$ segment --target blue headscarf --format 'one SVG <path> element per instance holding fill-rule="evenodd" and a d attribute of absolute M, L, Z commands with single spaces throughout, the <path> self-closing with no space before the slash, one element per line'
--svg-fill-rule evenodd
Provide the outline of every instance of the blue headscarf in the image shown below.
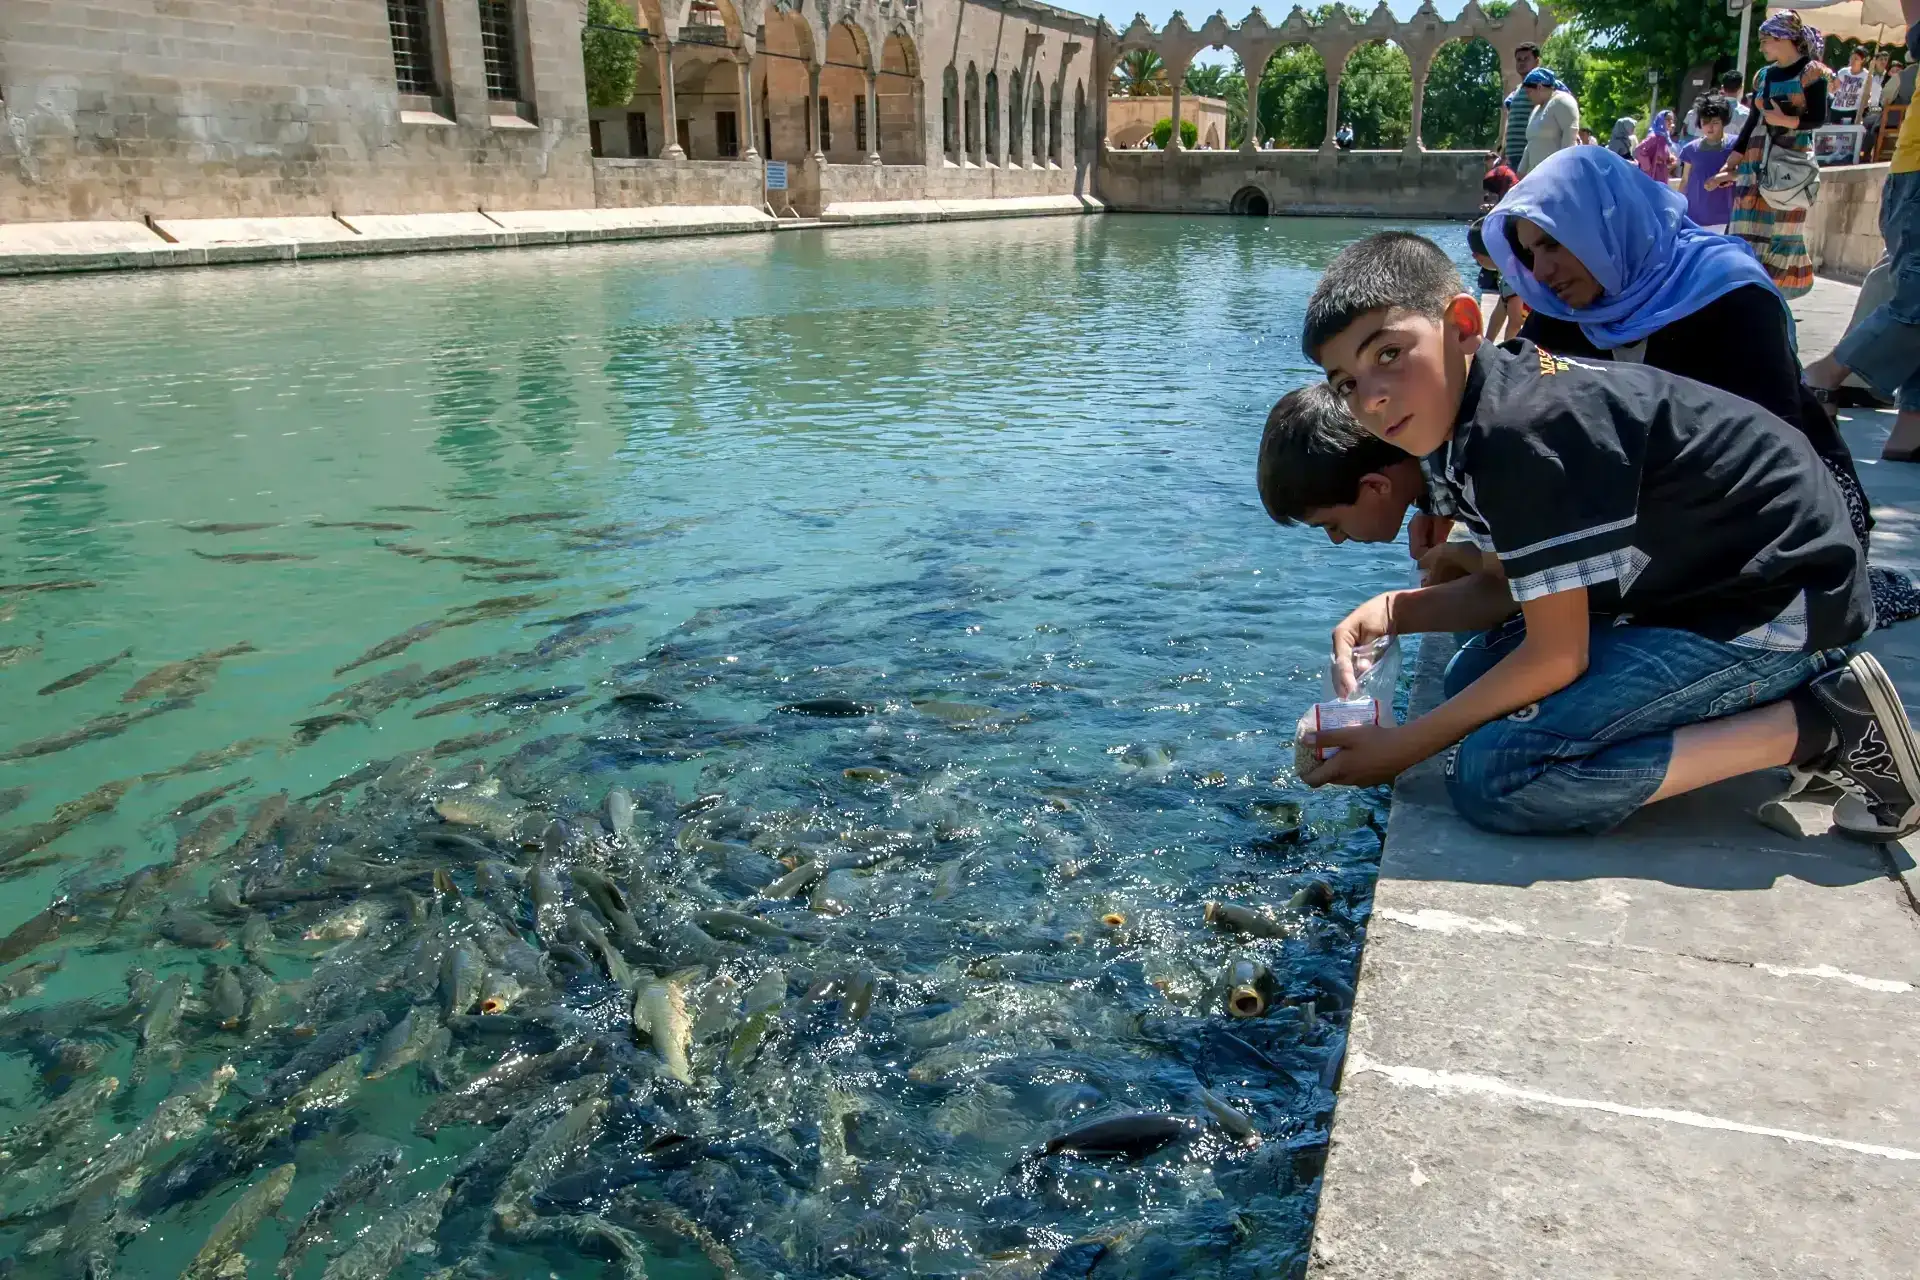
<path fill-rule="evenodd" d="M 1602 350 L 1632 345 L 1735 289 L 1758 283 L 1779 294 L 1771 278 L 1743 240 L 1706 231 L 1686 217 L 1686 197 L 1647 176 L 1635 165 L 1603 147 L 1576 146 L 1552 154 L 1526 175 L 1484 219 L 1482 229 L 1488 250 L 1503 276 L 1525 303 L 1548 316 L 1577 323 L 1587 338 Z M 1513 217 L 1534 222 L 1573 253 L 1600 283 L 1603 293 L 1591 306 L 1574 309 L 1538 281 L 1517 258 L 1506 231 Z"/>

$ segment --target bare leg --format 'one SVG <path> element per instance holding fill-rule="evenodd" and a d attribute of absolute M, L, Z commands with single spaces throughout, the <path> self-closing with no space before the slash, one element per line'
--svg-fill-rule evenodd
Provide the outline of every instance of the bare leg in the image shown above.
<path fill-rule="evenodd" d="M 1883 448 L 1882 459 L 1888 461 L 1911 462 L 1920 461 L 1920 411 L 1901 410 L 1897 415 L 1893 431 Z"/>
<path fill-rule="evenodd" d="M 1796 716 L 1791 705 L 1784 701 L 1730 717 L 1683 727 L 1675 732 L 1672 752 L 1666 776 L 1649 804 L 1730 778 L 1790 763 L 1797 740 Z"/>

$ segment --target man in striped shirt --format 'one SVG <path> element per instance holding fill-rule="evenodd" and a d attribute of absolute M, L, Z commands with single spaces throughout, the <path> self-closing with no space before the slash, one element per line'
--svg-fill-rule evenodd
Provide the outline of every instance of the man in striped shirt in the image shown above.
<path fill-rule="evenodd" d="M 1533 104 L 1528 99 L 1523 87 L 1518 87 L 1503 101 L 1504 125 L 1501 149 L 1509 165 L 1518 171 L 1527 143 L 1527 127 Z M 1521 79 L 1540 65 L 1540 51 L 1538 45 L 1528 42 L 1518 45 L 1515 51 L 1515 66 Z"/>

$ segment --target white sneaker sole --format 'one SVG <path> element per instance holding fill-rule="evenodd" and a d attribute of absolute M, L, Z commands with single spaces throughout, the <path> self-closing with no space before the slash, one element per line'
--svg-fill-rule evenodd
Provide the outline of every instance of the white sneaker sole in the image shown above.
<path fill-rule="evenodd" d="M 1855 673 L 1875 717 L 1880 724 L 1897 771 L 1909 795 L 1920 798 L 1920 747 L 1895 684 L 1871 653 L 1860 653 L 1851 658 L 1848 665 Z M 1897 840 L 1920 830 L 1920 804 L 1909 810 L 1898 827 L 1887 827 L 1877 822 L 1863 803 L 1849 795 L 1835 807 L 1835 825 L 1845 835 L 1874 840 Z"/>

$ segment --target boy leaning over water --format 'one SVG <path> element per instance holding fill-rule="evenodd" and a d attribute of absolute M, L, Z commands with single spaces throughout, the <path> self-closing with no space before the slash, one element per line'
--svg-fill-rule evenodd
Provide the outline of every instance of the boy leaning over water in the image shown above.
<path fill-rule="evenodd" d="M 1452 746 L 1444 772 L 1461 815 L 1488 829 L 1522 833 L 1607 830 L 1646 804 L 1749 772 L 1788 764 L 1800 784 L 1821 777 L 1847 789 L 1835 822 L 1862 838 L 1885 839 L 1920 829 L 1920 748 L 1891 682 L 1870 655 L 1841 653 L 1872 625 L 1865 565 L 1838 488 L 1801 434 L 1743 399 L 1642 365 L 1568 361 L 1522 341 L 1482 344 L 1478 309 L 1440 248 L 1411 233 L 1381 233 L 1349 247 L 1333 261 L 1309 302 L 1302 345 L 1367 432 L 1420 458 L 1436 512 L 1461 522 L 1505 576 L 1482 572 L 1439 586 L 1383 594 L 1354 610 L 1332 634 L 1336 682 L 1350 689 L 1353 649 L 1387 633 L 1482 631 L 1448 665 L 1442 705 L 1403 726 L 1368 726 L 1319 734 L 1318 745 L 1340 748 L 1305 779 L 1312 784 L 1376 784 Z"/>

